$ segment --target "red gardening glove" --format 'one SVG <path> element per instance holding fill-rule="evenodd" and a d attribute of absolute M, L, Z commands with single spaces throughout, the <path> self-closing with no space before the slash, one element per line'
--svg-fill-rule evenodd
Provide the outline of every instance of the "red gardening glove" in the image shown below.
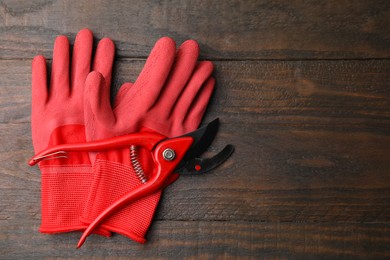
<path fill-rule="evenodd" d="M 134 84 L 124 84 L 118 94 L 114 109 L 111 108 L 108 88 L 104 90 L 105 83 L 104 78 L 98 73 L 91 73 L 86 80 L 85 111 L 87 140 L 96 140 L 141 131 L 154 131 L 169 137 L 177 136 L 197 129 L 205 110 L 214 87 L 214 80 L 211 76 L 213 69 L 212 63 L 207 61 L 197 63 L 199 48 L 195 41 L 189 40 L 182 44 L 176 55 L 175 44 L 172 39 L 165 37 L 158 41 L 152 51 L 140 75 Z M 90 223 L 106 208 L 121 196 L 142 184 L 139 174 L 130 159 L 133 155 L 128 148 L 98 153 L 94 166 L 95 175 L 88 198 L 88 202 L 83 215 L 83 222 Z M 161 191 L 127 206 L 108 219 L 101 227 L 124 235 L 140 243 L 145 243 L 145 235 L 148 229 L 160 198 Z M 141 166 L 146 177 L 152 172 L 149 153 L 140 148 L 136 157 Z"/>
<path fill-rule="evenodd" d="M 60 144 L 86 141 L 84 121 L 84 85 L 88 74 L 91 70 L 91 62 L 93 39 L 92 32 L 87 29 L 83 29 L 78 34 L 75 41 L 72 60 L 70 65 L 69 42 L 65 36 L 58 36 L 54 45 L 51 79 L 48 87 L 47 80 L 46 59 L 42 56 L 36 56 L 32 63 L 32 113 L 31 118 L 33 143 L 35 152 Z M 84 230 L 86 226 L 80 219 L 92 180 L 92 166 L 88 153 L 68 153 L 66 158 L 55 158 L 61 155 L 55 155 L 40 163 L 42 187 L 42 222 L 40 228 L 41 233 L 54 233 Z M 114 44 L 110 39 L 106 38 L 99 42 L 93 62 L 93 69 L 100 72 L 106 79 L 104 88 L 108 88 L 111 80 L 112 67 L 114 56 Z M 108 231 L 100 230 L 99 234 L 110 235 Z"/>

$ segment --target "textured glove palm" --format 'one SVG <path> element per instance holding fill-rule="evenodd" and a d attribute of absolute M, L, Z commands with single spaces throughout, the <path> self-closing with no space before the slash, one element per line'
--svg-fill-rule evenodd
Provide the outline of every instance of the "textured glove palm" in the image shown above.
<path fill-rule="evenodd" d="M 214 67 L 211 62 L 204 61 L 198 63 L 199 48 L 197 42 L 190 40 L 181 45 L 177 52 L 174 41 L 170 38 L 164 37 L 157 42 L 150 55 L 140 75 L 134 84 L 127 83 L 122 86 L 113 110 L 110 104 L 109 91 L 103 75 L 94 72 L 89 75 L 86 82 L 85 107 L 86 136 L 88 141 L 101 139 L 141 131 L 154 131 L 169 137 L 177 136 L 195 130 L 199 125 L 214 88 L 214 80 L 211 76 Z M 88 224 L 113 202 L 142 183 L 130 160 L 131 153 L 129 148 L 92 154 L 93 161 L 96 155 L 94 166 L 94 179 L 89 193 L 88 200 L 83 216 L 83 222 Z M 102 227 L 122 234 L 140 243 L 145 242 L 145 235 L 148 229 L 160 198 L 161 191 L 129 205 L 118 212 L 107 220 Z M 137 159 L 141 164 L 147 178 L 150 171 L 150 155 L 145 150 L 139 149 Z"/>
<path fill-rule="evenodd" d="M 91 31 L 84 29 L 78 33 L 74 44 L 72 61 L 70 67 L 69 40 L 64 36 L 57 37 L 54 46 L 50 84 L 47 83 L 46 59 L 42 56 L 35 56 L 32 65 L 32 113 L 31 118 L 33 143 L 35 152 L 60 144 L 86 141 L 84 121 L 84 84 L 91 67 L 104 75 L 107 84 L 110 84 L 114 52 L 114 43 L 107 38 L 100 41 L 97 48 L 93 64 L 91 64 L 93 37 Z M 42 222 L 39 230 L 44 233 L 50 233 L 65 232 L 85 229 L 85 225 L 80 220 L 80 216 L 83 210 L 88 192 L 92 179 L 92 167 L 88 153 L 69 153 L 66 158 L 53 159 L 55 155 L 49 160 L 42 161 L 39 165 L 42 175 Z M 108 231 L 99 230 L 102 235 L 110 235 Z"/>

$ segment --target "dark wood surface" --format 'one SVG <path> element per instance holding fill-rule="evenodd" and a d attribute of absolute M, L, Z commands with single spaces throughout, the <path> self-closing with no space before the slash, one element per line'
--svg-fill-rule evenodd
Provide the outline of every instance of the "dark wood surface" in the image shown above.
<path fill-rule="evenodd" d="M 385 259 L 390 257 L 390 2 L 380 1 L 289 1 L 199 1 L 0 1 L 0 259 L 84 258 L 91 259 L 137 258 L 238 259 L 264 258 L 269 259 Z M 84 27 L 90 28 L 98 39 L 107 36 L 115 40 L 117 51 L 113 89 L 114 95 L 122 82 L 135 80 L 154 42 L 163 35 L 171 36 L 179 43 L 189 38 L 199 40 L 202 59 L 214 60 L 217 85 L 205 121 L 221 117 L 221 130 L 209 153 L 221 150 L 226 143 L 235 144 L 236 151 L 232 158 L 221 167 L 202 177 L 183 177 L 166 190 L 144 246 L 118 235 L 108 239 L 92 236 L 81 250 L 74 249 L 80 234 L 42 235 L 37 230 L 40 223 L 40 174 L 38 169 L 28 167 L 26 161 L 33 153 L 30 130 L 30 82 L 31 58 L 40 53 L 51 59 L 53 41 L 58 34 L 66 34 L 72 41 L 76 33 Z"/>

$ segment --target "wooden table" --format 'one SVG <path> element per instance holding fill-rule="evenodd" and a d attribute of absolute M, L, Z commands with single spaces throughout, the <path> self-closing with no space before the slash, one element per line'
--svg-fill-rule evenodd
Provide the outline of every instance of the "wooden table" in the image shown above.
<path fill-rule="evenodd" d="M 327 259 L 348 258 L 377 259 L 390 258 L 390 3 L 386 1 L 287 1 L 201 1 L 117 1 L 89 0 L 72 1 L 60 0 L 16 1 L 6 0 L 0 2 L 0 232 L 0 259 L 84 258 L 93 259 L 124 257 L 136 258 L 241 259 L 255 258 L 308 259 Z M 85 27 L 90 28 L 97 39 L 111 36 L 117 47 L 113 94 L 124 81 L 134 81 L 155 41 L 165 35 L 173 37 L 179 44 L 187 39 L 196 39 L 201 47 L 201 59 L 213 60 L 215 67 L 216 89 L 204 122 L 219 116 L 222 122 L 219 136 L 210 149 L 210 153 L 218 151 L 227 143 L 235 144 L 236 151 L 232 158 L 220 168 L 203 177 L 183 177 L 165 191 L 145 246 L 118 235 L 108 239 L 94 235 L 79 251 L 75 249 L 80 233 L 45 235 L 37 231 L 40 224 L 40 173 L 37 167 L 29 168 L 25 162 L 33 153 L 30 130 L 30 81 L 31 59 L 41 53 L 51 60 L 53 43 L 56 35 L 65 34 L 73 42 L 76 32 Z"/>

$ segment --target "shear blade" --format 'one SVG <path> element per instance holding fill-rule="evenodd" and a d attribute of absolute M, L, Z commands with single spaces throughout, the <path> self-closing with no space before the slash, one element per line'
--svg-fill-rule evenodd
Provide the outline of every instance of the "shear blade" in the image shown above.
<path fill-rule="evenodd" d="M 211 158 L 193 158 L 192 160 L 188 161 L 183 165 L 175 171 L 175 172 L 186 175 L 193 174 L 202 174 L 210 171 L 216 168 L 225 162 L 231 155 L 234 151 L 234 146 L 230 145 L 227 145 L 223 150 L 216 155 Z"/>
<path fill-rule="evenodd" d="M 217 167 L 227 160 L 233 152 L 235 148 L 231 145 L 228 145 L 220 152 L 212 158 L 202 159 L 204 158 L 197 158 L 206 151 L 214 140 L 216 135 L 218 131 L 219 123 L 219 119 L 217 118 L 204 127 L 202 127 L 195 131 L 183 136 L 191 136 L 194 140 L 192 145 L 187 152 L 182 161 L 174 171 L 181 174 L 199 174 L 207 172 Z"/>
<path fill-rule="evenodd" d="M 182 160 L 183 162 L 189 161 L 197 157 L 198 157 L 206 151 L 209 147 L 213 141 L 218 131 L 219 123 L 219 119 L 217 118 L 205 126 L 200 128 L 197 130 L 192 132 L 185 135 L 183 136 L 188 136 L 193 138 L 194 139 L 193 143 Z"/>

